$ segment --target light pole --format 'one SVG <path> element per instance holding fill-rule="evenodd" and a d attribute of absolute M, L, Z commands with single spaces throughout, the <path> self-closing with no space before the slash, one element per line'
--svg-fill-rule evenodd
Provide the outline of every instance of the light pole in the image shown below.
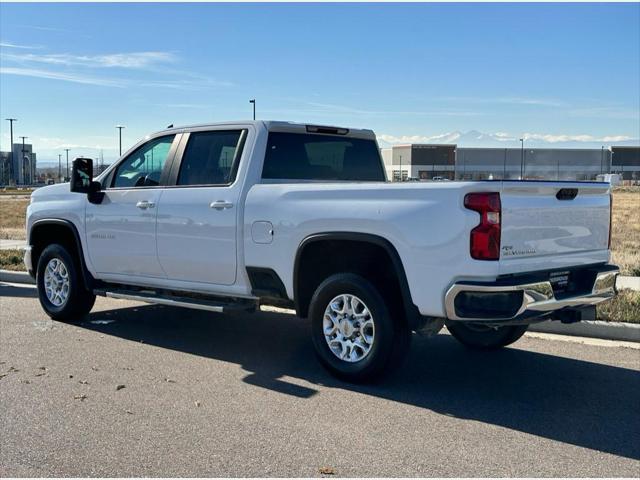
<path fill-rule="evenodd" d="M 253 120 L 257 119 L 256 118 L 256 102 L 255 98 L 250 100 L 249 99 L 249 103 L 253 105 Z"/>
<path fill-rule="evenodd" d="M 65 181 L 68 177 L 69 179 L 69 153 L 70 149 L 66 148 L 68 149 L 64 149 L 66 153 L 66 174 Z"/>
<path fill-rule="evenodd" d="M 520 179 L 523 180 L 524 174 L 524 138 L 520 138 L 521 146 L 521 174 Z"/>
<path fill-rule="evenodd" d="M 10 147 L 10 151 L 9 174 L 10 180 L 13 179 L 13 126 L 13 122 L 17 121 L 17 119 L 13 118 L 7 118 L 6 120 L 10 122 L 10 141 L 11 143 Z"/>
<path fill-rule="evenodd" d="M 61 183 L 61 154 L 58 154 L 59 161 L 58 178 L 58 183 Z"/>
<path fill-rule="evenodd" d="M 116 126 L 116 127 L 119 131 L 119 156 L 122 156 L 122 129 L 126 127 L 119 125 Z"/>
<path fill-rule="evenodd" d="M 25 139 L 30 138 L 26 136 L 20 136 L 19 138 L 23 139 L 22 140 L 22 151 L 21 149 L 22 156 L 21 160 L 22 172 L 22 176 L 23 184 L 26 184 L 26 179 L 25 158 Z"/>
<path fill-rule="evenodd" d="M 399 166 L 400 172 L 399 177 L 399 181 L 402 182 L 402 155 L 399 155 Z"/>

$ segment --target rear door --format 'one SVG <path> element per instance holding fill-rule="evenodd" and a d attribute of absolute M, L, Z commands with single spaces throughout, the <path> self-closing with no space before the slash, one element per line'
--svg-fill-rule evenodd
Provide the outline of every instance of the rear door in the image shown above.
<path fill-rule="evenodd" d="M 216 285 L 233 285 L 236 279 L 237 257 L 236 249 L 239 203 L 242 184 L 236 178 L 248 129 L 225 127 L 218 129 L 185 133 L 180 148 L 180 152 L 171 172 L 171 185 L 164 191 L 158 210 L 157 235 L 158 256 L 161 267 L 169 279 Z"/>
<path fill-rule="evenodd" d="M 544 266 L 549 269 L 575 264 L 579 257 L 579 263 L 596 263 L 608 260 L 608 245 L 610 221 L 610 197 L 609 184 L 601 183 L 537 182 L 512 182 L 504 181 L 501 194 L 502 220 L 500 267 L 502 273 L 517 271 L 526 264 L 528 269 Z"/>

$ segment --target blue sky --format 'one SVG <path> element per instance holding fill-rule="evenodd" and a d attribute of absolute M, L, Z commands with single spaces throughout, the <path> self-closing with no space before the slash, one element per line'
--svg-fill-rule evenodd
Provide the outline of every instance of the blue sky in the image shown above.
<path fill-rule="evenodd" d="M 14 135 L 28 135 L 41 160 L 54 160 L 62 148 L 72 147 L 72 154 L 94 155 L 102 147 L 106 161 L 114 158 L 117 148 L 116 124 L 124 124 L 123 145 L 127 147 L 146 134 L 166 126 L 251 117 L 250 98 L 256 97 L 258 118 L 278 119 L 373 128 L 383 144 L 410 141 L 454 141 L 469 145 L 519 145 L 518 138 L 525 135 L 529 144 L 564 146 L 637 143 L 640 132 L 640 3 L 631 4 L 37 4 L 1 4 L 0 9 L 0 105 L 2 150 L 10 144 L 7 117 L 18 117 Z"/>

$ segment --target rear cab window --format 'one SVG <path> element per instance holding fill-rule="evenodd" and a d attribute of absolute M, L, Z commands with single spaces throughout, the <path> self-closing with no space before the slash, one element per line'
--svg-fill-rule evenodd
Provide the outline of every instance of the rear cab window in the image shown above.
<path fill-rule="evenodd" d="M 309 134 L 282 132 L 270 132 L 269 134 L 262 175 L 263 180 L 302 180 L 382 182 L 386 181 L 380 153 L 374 140 L 335 135 Z"/>

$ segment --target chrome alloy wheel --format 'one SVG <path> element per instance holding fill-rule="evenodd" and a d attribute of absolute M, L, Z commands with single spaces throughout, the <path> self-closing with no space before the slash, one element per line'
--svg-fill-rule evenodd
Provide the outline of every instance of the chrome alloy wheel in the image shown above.
<path fill-rule="evenodd" d="M 44 274 L 44 287 L 47 298 L 54 306 L 59 307 L 65 304 L 69 296 L 70 290 L 70 283 L 68 270 L 64 263 L 58 258 L 52 258 L 47 265 Z"/>
<path fill-rule="evenodd" d="M 362 300 L 352 294 L 342 294 L 333 298 L 325 310 L 323 318 L 323 332 L 327 343 L 333 354 L 341 360 L 352 363 L 360 361 L 370 353 L 375 337 L 375 327 L 373 318 L 368 308 Z"/>

